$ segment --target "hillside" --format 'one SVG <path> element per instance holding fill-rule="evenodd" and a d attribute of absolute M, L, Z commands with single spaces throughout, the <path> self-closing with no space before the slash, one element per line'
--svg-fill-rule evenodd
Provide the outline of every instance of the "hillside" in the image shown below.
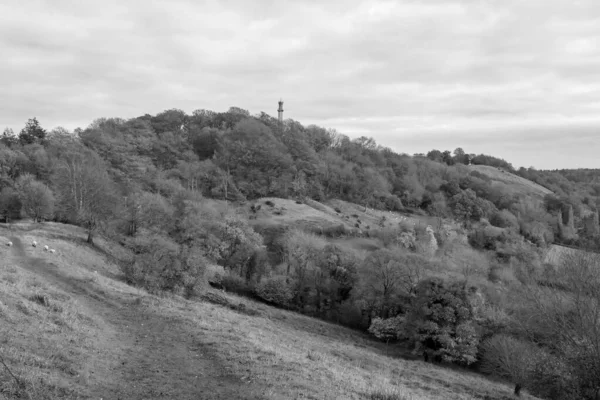
<path fill-rule="evenodd" d="M 600 378 L 600 363 L 587 360 L 588 343 L 598 343 L 594 335 L 574 344 L 565 342 L 564 329 L 544 323 L 565 316 L 567 303 L 540 309 L 543 296 L 577 296 L 582 284 L 595 286 L 600 277 L 569 273 L 569 263 L 553 268 L 544 265 L 544 253 L 552 243 L 600 248 L 599 196 L 584 188 L 587 177 L 574 186 L 563 176 L 551 186 L 553 196 L 526 179 L 538 177 L 532 170 L 518 171 L 519 177 L 497 169 L 516 172 L 509 162 L 485 154 L 471 155 L 460 149 L 409 155 L 386 148 L 365 137 L 353 139 L 329 129 L 288 120 L 282 123 L 264 113 L 255 116 L 234 106 L 226 112 L 170 110 L 129 119 L 101 118 L 72 133 L 60 127 L 48 132 L 33 117 L 17 135 L 8 130 L 0 139 L 0 218 L 9 226 L 28 220 L 79 225 L 77 247 L 87 246 L 86 254 L 60 246 L 73 241 L 65 225 L 45 224 L 45 232 L 25 232 L 8 252 L 7 260 L 37 273 L 38 266 L 48 282 L 57 282 L 64 293 L 51 298 L 28 293 L 26 297 L 47 311 L 63 296 L 91 296 L 98 305 L 99 318 L 116 334 L 138 338 L 130 343 L 145 353 L 149 345 L 141 324 L 122 328 L 122 322 L 141 318 L 127 305 L 129 285 L 160 296 L 191 299 L 206 296 L 208 286 L 353 329 L 383 341 L 392 341 L 394 350 L 404 347 L 427 359 L 498 376 L 531 393 L 553 400 L 566 397 L 588 400 L 594 373 Z M 30 257 L 28 244 L 38 233 L 58 251 L 52 264 L 63 256 L 78 274 L 82 265 L 99 272 L 72 280 L 50 275 L 55 266 Z M 166 315 L 156 320 L 150 312 L 151 325 L 185 344 L 156 352 L 156 358 L 183 357 L 182 365 L 197 365 L 184 346 L 195 331 L 172 331 Z M 137 382 L 160 382 L 159 371 L 147 367 L 159 361 L 152 357 L 122 364 L 119 370 Z M 96 287 L 90 294 L 84 285 L 103 276 L 123 286 L 106 301 L 108 289 Z M 210 297 L 231 309 L 255 315 L 253 303 Z M 228 361 L 219 357 L 219 364 L 211 367 L 219 377 Z M 183 395 L 192 388 L 164 383 Z M 95 303 L 81 300 L 84 316 Z M 148 334 L 149 340 L 160 346 L 161 335 Z M 105 264 L 95 261 L 97 249 L 102 249 Z M 83 334 L 90 324 L 83 323 L 73 331 Z M 560 380 L 553 379 L 567 370 L 576 371 Z M 508 351 L 510 363 L 498 366 Z M 98 359 L 97 365 L 110 365 L 108 359 Z M 537 373 L 524 376 L 523 369 Z M 140 365 L 145 372 L 136 377 Z M 585 279 L 565 285 L 571 279 Z M 117 389 L 123 382 L 111 382 Z"/>
<path fill-rule="evenodd" d="M 77 228 L 48 222 L 41 226 L 18 224 L 11 229 L 2 228 L 0 238 L 3 260 L 0 266 L 0 309 L 2 345 L 0 355 L 17 380 L 23 383 L 25 392 L 35 399 L 116 398 L 139 399 L 197 399 L 270 399 L 293 398 L 331 399 L 498 399 L 510 394 L 511 388 L 465 371 L 447 369 L 410 359 L 358 332 L 220 292 L 204 296 L 213 303 L 201 299 L 187 300 L 177 297 L 157 297 L 122 283 L 123 277 L 113 260 L 127 251 L 113 242 L 98 239 L 97 249 L 85 244 L 85 232 Z M 4 368 L 0 373 L 0 398 L 12 398 L 20 391 L 14 380 Z M 48 244 L 56 250 L 55 254 L 44 252 L 40 246 Z M 40 245 L 34 248 L 29 244 L 36 239 Z M 10 239 L 13 247 L 4 245 Z M 217 300 L 225 305 L 213 304 Z"/>
<path fill-rule="evenodd" d="M 540 198 L 553 193 L 552 191 L 532 181 L 512 173 L 502 168 L 484 165 L 468 165 L 469 170 L 480 172 L 494 181 L 493 185 L 504 184 L 506 192 L 514 193 L 523 196 L 534 196 Z"/>

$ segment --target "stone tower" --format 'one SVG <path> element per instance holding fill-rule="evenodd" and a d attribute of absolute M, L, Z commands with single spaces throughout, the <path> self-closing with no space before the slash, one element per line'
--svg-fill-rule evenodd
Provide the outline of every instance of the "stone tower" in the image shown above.
<path fill-rule="evenodd" d="M 277 111 L 278 111 L 278 118 L 280 125 L 283 121 L 283 100 L 279 99 L 281 100 L 277 103 L 279 103 L 279 107 Z"/>

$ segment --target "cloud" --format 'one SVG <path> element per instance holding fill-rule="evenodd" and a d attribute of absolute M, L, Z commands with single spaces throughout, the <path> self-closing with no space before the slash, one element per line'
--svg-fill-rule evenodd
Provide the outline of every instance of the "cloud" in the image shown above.
<path fill-rule="evenodd" d="M 408 153 L 462 146 L 467 151 L 500 155 L 517 166 L 556 167 L 600 167 L 592 152 L 600 150 L 595 134 L 600 124 L 600 3 L 594 0 L 567 2 L 556 0 L 474 2 L 469 0 L 331 1 L 302 0 L 293 2 L 224 0 L 120 1 L 114 0 L 79 2 L 72 0 L 18 2 L 11 0 L 0 3 L 0 50 L 4 58 L 0 66 L 0 124 L 19 130 L 28 118 L 36 116 L 44 126 L 86 127 L 95 117 L 132 117 L 176 107 L 189 112 L 201 108 L 223 111 L 232 106 L 275 115 L 279 97 L 285 100 L 285 116 L 306 124 L 317 123 L 354 136 L 372 136 L 381 144 Z"/>

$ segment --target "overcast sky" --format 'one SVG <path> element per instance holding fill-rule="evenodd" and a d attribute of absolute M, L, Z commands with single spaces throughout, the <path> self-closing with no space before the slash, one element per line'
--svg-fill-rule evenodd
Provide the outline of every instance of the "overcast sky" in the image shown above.
<path fill-rule="evenodd" d="M 492 154 L 520 166 L 542 168 L 600 168 L 600 0 L 428 0 L 414 1 L 222 0 L 218 1 L 168 0 L 85 0 L 3 0 L 0 4 L 0 130 L 9 126 L 17 132 L 35 115 L 44 127 L 84 128 L 97 117 L 129 118 L 177 107 L 189 113 L 200 108 L 223 112 L 234 105 L 255 114 L 263 111 L 275 116 L 279 97 L 284 98 L 284 117 L 336 129 L 352 137 L 371 136 L 383 145 L 408 154 L 462 147 L 468 152 Z"/>

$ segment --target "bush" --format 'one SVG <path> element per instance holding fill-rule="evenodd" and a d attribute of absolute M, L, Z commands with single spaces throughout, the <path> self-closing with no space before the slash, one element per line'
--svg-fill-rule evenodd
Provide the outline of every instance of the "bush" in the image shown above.
<path fill-rule="evenodd" d="M 209 264 L 206 268 L 205 275 L 205 279 L 209 284 L 222 285 L 223 278 L 226 274 L 225 270 L 222 266 L 214 264 Z"/>
<path fill-rule="evenodd" d="M 127 282 L 143 287 L 151 292 L 169 291 L 178 294 L 189 296 L 196 294 L 204 284 L 206 261 L 197 249 L 179 245 L 167 238 L 158 235 L 147 238 L 138 238 L 131 246 L 135 256 L 131 262 L 125 263 L 121 266 Z"/>
<path fill-rule="evenodd" d="M 271 277 L 263 280 L 255 287 L 254 294 L 269 303 L 285 307 L 288 307 L 294 296 L 293 290 L 287 282 L 285 277 L 281 276 L 274 277 Z"/>
<path fill-rule="evenodd" d="M 351 327 L 349 328 L 364 330 L 368 328 L 368 322 L 362 313 L 361 309 L 356 304 L 349 300 L 342 303 L 339 307 L 337 311 L 337 317 L 336 322 L 344 326 Z"/>
<path fill-rule="evenodd" d="M 502 210 L 494 213 L 490 219 L 490 223 L 494 226 L 502 228 L 519 228 L 519 223 L 517 219 L 514 214 L 507 210 Z"/>
<path fill-rule="evenodd" d="M 340 224 L 339 225 L 326 227 L 322 229 L 322 232 L 324 236 L 329 237 L 339 237 L 346 236 L 348 233 L 345 226 L 346 225 Z"/>
<path fill-rule="evenodd" d="M 252 286 L 243 278 L 239 276 L 230 274 L 228 273 L 221 278 L 221 284 L 225 290 L 241 295 L 252 297 L 254 293 Z"/>
<path fill-rule="evenodd" d="M 272 201 L 268 200 L 264 202 L 266 203 L 265 204 L 271 207 L 274 207 L 275 205 Z"/>
<path fill-rule="evenodd" d="M 335 213 L 341 213 L 341 210 L 337 207 L 333 209 L 337 212 Z"/>
<path fill-rule="evenodd" d="M 391 340 L 397 340 L 405 337 L 404 330 L 404 326 L 405 318 L 402 316 L 395 316 L 397 317 L 384 319 L 380 318 L 374 318 L 371 323 L 371 325 L 367 331 L 378 339 L 382 340 L 387 342 Z"/>
<path fill-rule="evenodd" d="M 572 400 L 586 398 L 592 399 L 592 396 L 586 397 L 581 396 L 578 383 L 575 375 L 567 363 L 557 357 L 541 351 L 536 358 L 530 376 L 530 382 L 528 386 L 529 393 L 542 398 L 553 400 L 572 399 Z"/>

